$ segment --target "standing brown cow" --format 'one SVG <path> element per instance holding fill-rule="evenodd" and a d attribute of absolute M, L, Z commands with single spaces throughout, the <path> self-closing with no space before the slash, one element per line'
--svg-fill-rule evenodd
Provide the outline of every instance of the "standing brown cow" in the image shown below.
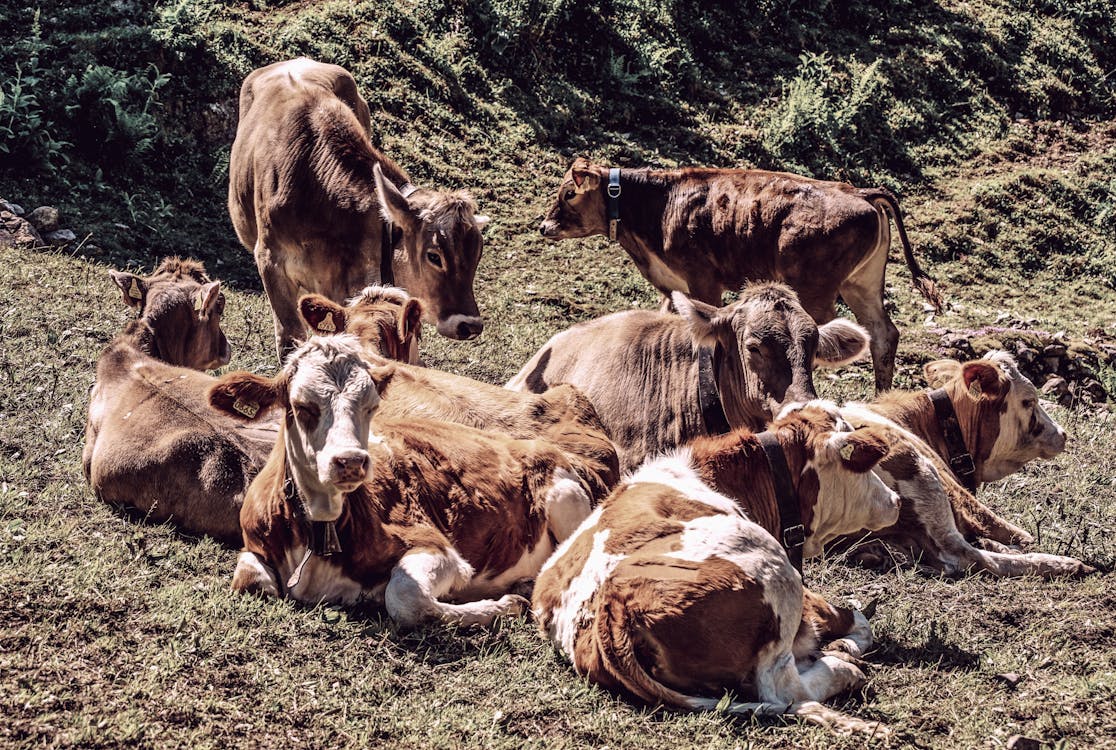
<path fill-rule="evenodd" d="M 229 212 L 241 243 L 253 253 L 274 314 L 277 347 L 282 357 L 305 332 L 296 307 L 301 292 L 314 292 L 341 303 L 372 282 L 395 283 L 426 302 L 427 318 L 443 336 L 460 339 L 476 338 L 483 328 L 472 287 L 482 248 L 481 228 L 486 222 L 468 193 L 415 187 L 404 171 L 370 144 L 371 115 L 350 74 L 340 67 L 301 58 L 259 68 L 246 77 L 240 93 L 240 120 L 230 157 Z"/>
<path fill-rule="evenodd" d="M 668 300 L 674 290 L 719 307 L 723 292 L 738 289 L 751 280 L 778 280 L 795 289 L 803 307 L 820 324 L 835 318 L 835 302 L 839 294 L 869 332 L 877 392 L 891 387 L 899 333 L 884 309 L 884 276 L 891 238 L 889 219 L 894 220 L 916 288 L 937 308 L 942 304 L 934 283 L 918 266 L 905 232 L 896 198 L 885 188 L 858 188 L 845 183 L 820 181 L 786 173 L 736 169 L 614 170 L 578 157 L 567 172 L 539 230 L 545 238 L 558 240 L 604 234 L 620 243 L 643 274 Z"/>

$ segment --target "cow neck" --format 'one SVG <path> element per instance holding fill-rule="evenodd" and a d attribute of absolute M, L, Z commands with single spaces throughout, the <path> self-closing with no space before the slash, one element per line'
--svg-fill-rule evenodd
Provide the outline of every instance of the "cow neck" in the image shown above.
<path fill-rule="evenodd" d="M 381 285 L 395 285 L 394 264 L 395 225 L 385 218 L 381 223 L 380 281 Z M 399 189 L 402 198 L 407 199 L 419 189 L 419 188 L 407 180 Z"/>
<path fill-rule="evenodd" d="M 712 347 L 702 345 L 698 350 L 698 400 L 703 422 L 707 434 L 716 435 L 727 433 L 731 430 L 721 399 L 717 375 L 723 355 L 723 350 L 719 342 Z"/>
<path fill-rule="evenodd" d="M 281 496 L 288 510 L 302 525 L 308 540 L 307 554 L 296 570 L 293 578 L 297 579 L 311 554 L 321 557 L 329 557 L 342 551 L 336 529 L 336 521 L 315 521 L 309 518 L 303 496 L 289 464 L 286 442 L 289 431 L 287 425 L 283 424 L 277 442 L 277 447 L 281 446 L 283 466 L 283 482 L 281 486 Z"/>
<path fill-rule="evenodd" d="M 735 338 L 731 338 L 727 343 L 719 341 L 717 346 L 720 353 L 713 361 L 715 369 L 718 394 L 730 428 L 747 427 L 754 430 L 762 430 L 772 416 L 761 403 L 758 407 L 756 398 L 747 395 L 758 391 L 758 386 L 749 384 Z"/>
<path fill-rule="evenodd" d="M 604 183 L 606 210 L 606 233 L 637 259 L 647 255 L 660 255 L 662 251 L 662 226 L 670 185 L 660 178 L 652 177 L 647 169 L 617 171 L 617 187 L 610 192 L 608 183 Z M 615 205 L 615 235 L 611 234 L 612 223 L 610 219 L 613 201 L 611 192 L 616 192 Z"/>
<path fill-rule="evenodd" d="M 766 431 L 756 436 L 765 455 L 771 473 L 779 515 L 779 533 L 776 538 L 781 541 L 790 561 L 801 576 L 803 576 L 803 550 L 806 532 L 802 519 L 800 501 L 787 462 L 785 452 L 775 433 L 770 431 Z"/>
<path fill-rule="evenodd" d="M 944 388 L 929 391 L 927 395 L 932 405 L 938 430 L 940 434 L 940 444 L 945 447 L 944 456 L 950 469 L 960 482 L 970 493 L 975 494 L 977 490 L 977 470 L 976 463 L 965 442 L 958 417 L 948 392 Z"/>

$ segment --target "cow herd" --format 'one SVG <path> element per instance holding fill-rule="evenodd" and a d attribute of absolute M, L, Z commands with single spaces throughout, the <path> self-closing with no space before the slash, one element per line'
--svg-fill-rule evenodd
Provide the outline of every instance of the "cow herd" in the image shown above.
<path fill-rule="evenodd" d="M 419 334 L 423 319 L 451 338 L 472 339 L 483 329 L 472 291 L 484 221 L 468 194 L 417 187 L 370 143 L 370 113 L 351 76 L 341 68 L 301 59 L 257 69 L 244 82 L 230 166 L 229 208 L 239 238 L 254 254 L 272 310 L 281 367 L 273 378 L 239 371 L 213 378 L 202 371 L 229 363 L 230 346 L 221 329 L 225 295 L 198 262 L 168 258 L 149 276 L 111 271 L 124 303 L 138 313 L 100 356 L 91 395 L 82 464 L 97 497 L 188 533 L 208 535 L 241 549 L 232 580 L 234 590 L 310 602 L 378 602 L 401 628 L 436 622 L 484 626 L 500 615 L 532 614 L 544 635 L 591 681 L 649 703 L 692 709 L 726 708 L 724 691 L 747 697 L 729 712 L 794 715 L 837 731 L 887 734 L 888 728 L 827 709 L 821 702 L 866 682 L 858 662 L 873 640 L 864 614 L 832 604 L 803 586 L 802 559 L 839 549 L 861 565 L 890 565 L 896 551 L 930 571 L 1008 576 L 1086 575 L 1092 568 L 1075 559 L 1025 550 L 1034 539 L 975 498 L 978 487 L 1064 450 L 1066 438 L 1006 352 L 964 363 L 944 359 L 925 366 L 930 391 L 890 391 L 898 333 L 882 308 L 883 274 L 894 220 L 916 284 L 935 305 L 939 294 L 914 260 L 894 195 L 756 170 L 619 171 L 575 160 L 540 231 L 554 240 L 603 233 L 620 242 L 664 297 L 663 309 L 619 312 L 559 332 L 503 388 L 420 365 Z M 841 367 L 871 351 L 879 394 L 873 402 L 838 405 L 816 399 L 813 367 Z M 868 329 L 834 316 L 839 294 Z M 737 301 L 721 306 L 724 290 L 739 291 Z"/>

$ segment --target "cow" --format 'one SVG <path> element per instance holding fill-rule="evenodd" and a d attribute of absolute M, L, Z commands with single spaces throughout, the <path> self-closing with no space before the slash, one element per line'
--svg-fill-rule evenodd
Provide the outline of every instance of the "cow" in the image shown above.
<path fill-rule="evenodd" d="M 357 336 L 363 346 L 365 359 L 372 363 L 390 367 L 391 376 L 381 384 L 381 400 L 374 423 L 382 419 L 398 420 L 416 417 L 452 422 L 486 430 L 494 430 L 516 439 L 544 438 L 560 448 L 591 495 L 603 497 L 620 478 L 617 451 L 589 400 L 572 385 L 558 385 L 539 394 L 517 392 L 447 372 L 415 366 L 402 361 L 389 364 L 381 355 L 406 349 L 421 316 L 419 300 L 407 298 L 400 308 L 388 309 L 362 303 L 370 290 L 344 308 L 319 295 L 308 295 L 300 301 L 301 311 L 309 328 L 320 334 L 349 332 Z"/>
<path fill-rule="evenodd" d="M 246 77 L 241 88 L 238 126 L 230 157 L 228 207 L 239 240 L 253 254 L 273 312 L 277 348 L 281 359 L 304 333 L 296 308 L 300 290 L 317 293 L 341 303 L 371 282 L 396 283 L 426 301 L 427 322 L 436 323 L 439 334 L 456 339 L 476 338 L 483 327 L 472 288 L 482 249 L 481 229 L 487 221 L 467 192 L 416 187 L 401 168 L 370 144 L 371 114 L 350 73 L 340 67 L 300 58 L 258 68 Z"/>
<path fill-rule="evenodd" d="M 1085 575 L 1094 569 L 1074 558 L 1034 552 L 1020 553 L 1006 546 L 1032 544 L 1032 535 L 1001 518 L 973 496 L 979 483 L 1004 477 L 1034 458 L 1052 458 L 1065 448 L 1066 433 L 1039 405 L 1036 388 L 1019 372 L 1011 355 L 997 350 L 982 359 L 962 364 L 954 360 L 933 361 L 924 369 L 936 392 L 888 392 L 871 403 L 850 403 L 841 408 L 841 416 L 855 426 L 873 425 L 887 432 L 891 446 L 890 454 L 876 469 L 885 482 L 902 496 L 899 522 L 866 537 L 887 544 L 859 544 L 865 535 L 855 534 L 838 545 L 852 548 L 852 558 L 865 565 L 887 565 L 893 558 L 890 546 L 926 568 L 949 574 L 982 571 L 995 576 L 1054 576 Z M 944 399 L 949 406 L 941 417 L 942 406 L 935 407 L 936 399 Z"/>
<path fill-rule="evenodd" d="M 400 288 L 382 285 L 370 285 L 349 300 L 344 307 L 320 295 L 310 293 L 299 298 L 299 312 L 307 328 L 319 336 L 338 332 L 350 332 L 358 338 L 370 358 L 394 360 L 415 365 L 420 364 L 421 320 L 423 313 L 422 303 Z"/>
<path fill-rule="evenodd" d="M 578 157 L 566 173 L 539 229 L 544 238 L 557 240 L 607 234 L 629 254 L 640 271 L 667 299 L 676 290 L 708 304 L 720 306 L 723 292 L 738 289 L 747 281 L 771 280 L 784 282 L 796 291 L 803 307 L 820 325 L 834 318 L 838 294 L 870 333 L 876 390 L 881 392 L 891 387 L 899 334 L 884 308 L 884 281 L 891 237 L 889 218 L 895 223 L 915 286 L 937 310 L 943 303 L 932 279 L 920 269 L 907 237 L 896 197 L 885 188 L 858 188 L 842 182 L 821 181 L 782 172 L 732 169 L 611 169 Z"/>
<path fill-rule="evenodd" d="M 188 534 L 207 534 L 232 545 L 240 543 L 239 510 L 244 491 L 270 451 L 278 428 L 264 419 L 249 428 L 208 407 L 207 392 L 214 379 L 200 370 L 222 366 L 230 360 L 230 346 L 220 326 L 225 300 L 218 281 L 210 280 L 200 262 L 172 258 L 164 260 L 150 276 L 109 271 L 126 304 L 137 311 L 138 317 L 126 325 L 99 357 L 91 392 L 82 461 L 84 474 L 97 497 L 112 505 L 127 508 L 155 522 L 169 521 Z"/>
<path fill-rule="evenodd" d="M 646 310 L 623 311 L 582 323 L 553 336 L 505 386 L 510 389 L 540 392 L 559 383 L 573 384 L 587 396 L 619 451 L 622 470 L 631 471 L 648 456 L 680 446 L 699 436 L 744 426 L 759 430 L 786 405 L 816 398 L 812 377 L 813 366 L 839 367 L 862 356 L 869 342 L 863 328 L 840 318 L 818 327 L 798 303 L 793 291 L 780 283 L 766 282 L 746 285 L 737 302 L 718 308 L 675 292 L 672 298 L 681 316 Z"/>
<path fill-rule="evenodd" d="M 828 709 L 817 702 L 865 684 L 865 676 L 845 655 L 860 656 L 872 643 L 871 629 L 862 613 L 833 606 L 805 587 L 775 535 L 780 529 L 777 480 L 763 440 L 774 441 L 787 465 L 790 501 L 797 505 L 805 530 L 805 554 L 816 555 L 833 536 L 862 528 L 879 528 L 895 523 L 898 497 L 870 471 L 888 450 L 874 427 L 848 432 L 832 406 L 815 402 L 790 411 L 759 436 L 742 429 L 724 436 L 701 438 L 670 454 L 650 460 L 617 487 L 548 561 L 537 578 L 531 608 L 541 630 L 584 677 L 604 687 L 627 692 L 643 702 L 690 710 L 726 710 L 731 713 L 791 714 L 843 733 L 862 731 L 886 734 L 888 729 Z M 844 636 L 819 653 L 820 636 Z M 757 702 L 722 701 L 725 690 Z"/>
<path fill-rule="evenodd" d="M 276 404 L 284 410 L 279 436 L 265 466 L 248 489 L 241 514 L 244 546 L 233 578 L 232 589 L 307 602 L 352 603 L 364 597 L 383 604 L 392 620 L 404 629 L 431 620 L 462 625 L 487 625 L 497 616 L 523 613 L 528 602 L 511 590 L 533 578 L 552 551 L 574 531 L 596 501 L 583 488 L 560 450 L 543 440 L 522 441 L 452 423 L 417 418 L 377 423 L 375 436 L 369 432 L 372 417 L 381 402 L 378 391 L 393 373 L 366 361 L 361 343 L 351 334 L 314 336 L 289 355 L 282 371 L 274 379 L 243 372 L 224 375 L 209 392 L 212 406 L 250 422 Z"/>

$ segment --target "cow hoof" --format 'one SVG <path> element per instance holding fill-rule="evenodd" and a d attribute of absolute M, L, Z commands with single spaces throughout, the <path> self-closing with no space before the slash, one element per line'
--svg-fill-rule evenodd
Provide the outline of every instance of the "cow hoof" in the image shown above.
<path fill-rule="evenodd" d="M 868 663 L 848 651 L 848 642 L 843 639 L 832 642 L 822 649 L 822 655 L 835 658 L 854 666 L 864 672 L 868 672 Z"/>
<path fill-rule="evenodd" d="M 499 601 L 499 613 L 504 616 L 515 617 L 522 616 L 530 610 L 530 603 L 528 599 L 517 594 L 506 594 Z"/>

